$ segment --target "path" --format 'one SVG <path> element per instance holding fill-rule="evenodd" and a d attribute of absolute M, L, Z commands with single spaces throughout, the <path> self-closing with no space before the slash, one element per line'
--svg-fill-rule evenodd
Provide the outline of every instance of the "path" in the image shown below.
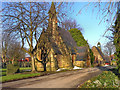
<path fill-rule="evenodd" d="M 96 76 L 102 72 L 100 69 L 96 68 L 86 68 L 82 70 L 70 71 L 64 72 L 52 74 L 50 75 L 42 76 L 34 78 L 20 80 L 16 81 L 3 83 L 2 87 L 5 88 L 77 88 L 78 86 L 79 85 L 83 83 L 87 80 L 88 80 L 93 77 Z"/>

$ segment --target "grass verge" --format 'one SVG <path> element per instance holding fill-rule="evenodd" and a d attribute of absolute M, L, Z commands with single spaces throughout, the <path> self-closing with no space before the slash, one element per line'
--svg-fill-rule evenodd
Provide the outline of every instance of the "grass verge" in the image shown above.
<path fill-rule="evenodd" d="M 18 80 L 23 79 L 30 78 L 34 78 L 35 77 L 47 75 L 57 73 L 69 71 L 77 71 L 75 70 L 68 70 L 66 69 L 61 71 L 55 72 L 39 72 L 35 73 L 29 72 L 24 72 L 12 75 L 2 76 L 2 79 L 0 79 L 0 82 L 3 82 L 1 83 L 5 82 Z"/>
<path fill-rule="evenodd" d="M 42 74 L 40 73 L 35 73 L 23 74 L 19 73 L 21 74 L 16 74 L 12 75 L 2 76 L 2 81 L 0 79 L 0 82 L 4 82 L 9 81 L 15 80 L 22 79 L 30 77 L 39 76 Z"/>
<path fill-rule="evenodd" d="M 99 75 L 98 76 L 91 79 L 87 81 L 78 88 L 116 88 L 120 87 L 119 84 L 120 82 L 118 78 L 115 74 L 110 71 L 103 71 L 103 73 Z"/>
<path fill-rule="evenodd" d="M 27 70 L 31 70 L 31 67 L 22 67 L 21 66 L 20 71 Z"/>
<path fill-rule="evenodd" d="M 20 71 L 25 70 L 31 70 L 31 67 L 20 67 Z M 5 72 L 8 70 L 6 68 L 2 68 L 1 70 L 0 68 L 0 71 Z"/>
<path fill-rule="evenodd" d="M 30 72 L 31 71 L 31 67 L 21 67 L 20 70 L 20 72 Z M 6 68 L 2 68 L 1 70 L 0 68 L 0 76 L 6 76 L 6 73 L 7 69 Z"/>

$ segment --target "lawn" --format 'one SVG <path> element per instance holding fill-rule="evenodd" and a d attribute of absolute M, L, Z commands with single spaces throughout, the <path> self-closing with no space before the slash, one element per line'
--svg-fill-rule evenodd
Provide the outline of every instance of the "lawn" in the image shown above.
<path fill-rule="evenodd" d="M 0 68 L 0 71 L 5 72 L 6 72 L 6 68 L 2 68 L 1 70 Z"/>
<path fill-rule="evenodd" d="M 25 71 L 31 71 L 31 67 L 22 67 L 21 69 L 20 67 L 20 72 L 25 72 L 23 71 L 27 72 Z"/>
<path fill-rule="evenodd" d="M 2 77 L 2 81 L 0 79 L 0 82 L 4 82 L 9 81 L 15 80 L 22 79 L 30 77 L 39 76 L 42 74 L 40 73 L 34 73 L 24 74 L 20 73 L 18 74 L 11 75 L 3 76 Z"/>
<path fill-rule="evenodd" d="M 0 75 L 2 75 L 2 79 L 0 76 L 0 82 L 4 82 L 9 81 L 18 80 L 22 79 L 35 77 L 38 76 L 45 75 L 49 73 L 54 73 L 52 72 L 37 72 L 35 73 L 31 72 L 31 67 L 27 67 L 23 68 L 20 68 L 20 73 L 17 73 L 13 75 L 6 75 L 6 70 L 8 69 L 1 69 L 0 71 L 1 71 Z"/>
<path fill-rule="evenodd" d="M 78 88 L 116 88 L 120 87 L 119 85 L 120 81 L 118 78 L 113 72 L 109 71 L 103 71 L 103 73 L 99 75 L 98 76 L 91 79 L 87 81 L 82 85 Z"/>
<path fill-rule="evenodd" d="M 25 70 L 31 70 L 31 67 L 20 67 L 20 71 Z M 6 68 L 2 68 L 2 72 L 6 72 L 7 69 Z M 1 72 L 1 68 L 0 70 Z"/>
<path fill-rule="evenodd" d="M 32 78 L 32 77 L 43 76 L 43 75 L 53 74 L 53 73 L 66 72 L 66 71 L 76 71 L 77 69 L 74 70 L 74 69 L 73 70 L 64 69 L 60 71 L 57 71 L 57 72 L 36 72 L 36 73 L 30 72 L 30 71 L 26 71 L 26 70 L 31 70 L 30 66 L 29 68 L 20 68 L 20 73 L 14 74 L 14 75 L 7 75 L 7 76 L 5 76 L 6 75 L 6 69 L 2 69 L 3 72 L 1 73 L 4 74 L 5 73 L 5 75 L 4 76 L 2 76 L 2 79 L 0 79 L 0 82 L 13 81 L 15 80 L 25 79 L 25 78 Z M 1 77 L 0 77 L 1 78 Z"/>
<path fill-rule="evenodd" d="M 31 67 L 21 67 L 20 70 L 20 72 L 29 72 L 31 69 Z M 1 70 L 0 68 L 0 76 L 6 76 L 6 71 L 7 69 L 6 68 L 2 68 Z"/>

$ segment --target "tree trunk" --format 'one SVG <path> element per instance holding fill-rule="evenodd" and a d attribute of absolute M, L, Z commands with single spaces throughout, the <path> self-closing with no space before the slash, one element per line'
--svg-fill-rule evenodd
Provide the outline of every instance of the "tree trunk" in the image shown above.
<path fill-rule="evenodd" d="M 44 71 L 46 71 L 46 63 L 44 63 Z"/>
<path fill-rule="evenodd" d="M 35 66 L 35 61 L 33 56 L 31 56 L 32 68 L 32 72 L 35 72 L 36 71 Z"/>
<path fill-rule="evenodd" d="M 5 61 L 3 53 L 2 55 L 2 66 L 4 69 L 5 65 L 5 63 L 4 65 Z"/>

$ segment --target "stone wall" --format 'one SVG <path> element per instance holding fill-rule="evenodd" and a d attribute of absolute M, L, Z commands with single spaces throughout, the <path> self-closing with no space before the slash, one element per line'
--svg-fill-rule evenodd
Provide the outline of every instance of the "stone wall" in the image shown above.
<path fill-rule="evenodd" d="M 83 61 L 76 61 L 75 64 L 75 66 L 79 67 L 83 67 L 81 68 L 85 67 L 85 63 L 87 62 Z"/>
<path fill-rule="evenodd" d="M 104 56 L 101 50 L 98 48 L 94 46 L 93 46 L 92 50 L 94 57 L 95 55 L 95 60 L 97 64 L 95 65 L 98 65 L 103 66 L 104 64 Z"/>

